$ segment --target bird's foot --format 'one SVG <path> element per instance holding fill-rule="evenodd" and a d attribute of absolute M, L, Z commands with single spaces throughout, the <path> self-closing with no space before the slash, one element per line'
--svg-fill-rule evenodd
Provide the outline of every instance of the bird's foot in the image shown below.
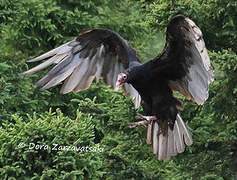
<path fill-rule="evenodd" d="M 143 121 L 133 122 L 129 123 L 129 127 L 132 128 L 134 128 L 138 126 L 143 126 L 145 127 L 153 121 L 158 119 L 157 118 L 156 116 L 144 116 L 138 113 L 137 114 L 135 118 Z"/>
<path fill-rule="evenodd" d="M 157 120 L 157 117 L 155 116 L 145 116 L 139 113 L 137 113 L 135 118 L 139 120 L 145 120 L 149 121 L 149 122 L 153 120 Z"/>

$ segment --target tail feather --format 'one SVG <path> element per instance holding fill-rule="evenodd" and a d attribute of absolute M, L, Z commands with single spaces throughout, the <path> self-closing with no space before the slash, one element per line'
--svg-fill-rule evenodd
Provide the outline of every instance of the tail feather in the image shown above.
<path fill-rule="evenodd" d="M 159 146 L 159 140 L 158 138 L 159 134 L 158 136 L 159 131 L 159 127 L 157 122 L 154 122 L 153 124 L 152 131 L 151 131 L 153 139 L 152 140 L 153 153 L 156 155 L 158 154 Z"/>
<path fill-rule="evenodd" d="M 147 130 L 147 142 L 148 144 L 152 144 L 153 153 L 157 156 L 158 160 L 169 160 L 172 156 L 176 156 L 179 152 L 180 153 L 184 152 L 185 148 L 185 146 L 190 146 L 192 143 L 192 137 L 181 117 L 178 113 L 176 119 L 173 131 L 169 126 L 167 131 L 162 131 L 160 127 L 156 121 L 152 122 L 152 124 L 149 124 Z"/>
<path fill-rule="evenodd" d="M 185 124 L 182 119 L 180 115 L 178 113 L 177 116 L 177 121 L 179 125 L 180 129 L 182 129 L 182 131 L 184 138 L 185 144 L 188 146 L 192 145 L 193 141 L 192 142 L 192 137 L 189 131 L 185 125 Z"/>
<path fill-rule="evenodd" d="M 168 157 L 177 155 L 177 151 L 175 145 L 174 138 L 174 134 L 170 127 L 168 127 L 168 142 L 167 149 L 168 147 L 167 151 L 167 155 Z"/>
<path fill-rule="evenodd" d="M 167 155 L 167 147 L 168 137 L 168 133 L 165 134 L 161 133 L 159 135 L 159 150 L 157 156 L 158 156 L 158 160 L 166 160 L 168 158 Z"/>
<path fill-rule="evenodd" d="M 148 124 L 147 133 L 147 139 L 146 140 L 147 144 L 152 144 L 152 124 Z"/>
<path fill-rule="evenodd" d="M 174 131 L 174 137 L 177 150 L 178 153 L 180 153 L 184 152 L 185 146 L 183 139 L 182 133 L 180 128 L 177 122 L 177 119 L 174 126 L 174 128 L 173 133 Z"/>

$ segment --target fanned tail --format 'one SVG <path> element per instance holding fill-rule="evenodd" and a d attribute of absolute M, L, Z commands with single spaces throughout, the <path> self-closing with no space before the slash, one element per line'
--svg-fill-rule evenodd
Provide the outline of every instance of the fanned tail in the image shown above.
<path fill-rule="evenodd" d="M 148 144 L 152 144 L 153 153 L 157 156 L 158 160 L 169 160 L 172 156 L 176 156 L 178 153 L 182 153 L 185 149 L 185 145 L 189 146 L 193 143 L 191 134 L 187 128 L 184 122 L 179 114 L 177 114 L 177 115 L 173 130 L 168 126 L 166 131 L 162 130 L 157 121 L 153 121 L 152 124 L 149 124 L 147 130 L 147 142 Z"/>

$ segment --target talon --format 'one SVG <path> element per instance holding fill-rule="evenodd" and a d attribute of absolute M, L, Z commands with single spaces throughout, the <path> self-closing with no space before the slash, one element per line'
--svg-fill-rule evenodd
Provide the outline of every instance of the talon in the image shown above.
<path fill-rule="evenodd" d="M 142 114 L 138 113 L 137 114 L 135 117 L 136 119 L 141 120 L 147 120 L 148 121 L 157 120 L 157 117 L 155 116 L 143 116 Z"/>
<path fill-rule="evenodd" d="M 129 127 L 132 128 L 134 128 L 138 126 L 135 122 L 131 122 L 133 123 L 129 123 Z"/>
<path fill-rule="evenodd" d="M 142 114 L 138 113 L 137 113 L 135 117 L 135 119 L 141 120 L 144 119 L 142 120 L 146 119 Z"/>
<path fill-rule="evenodd" d="M 155 116 L 144 116 L 138 113 L 137 114 L 135 118 L 138 119 L 143 119 L 143 121 L 133 122 L 129 123 L 129 127 L 132 128 L 134 128 L 138 126 L 142 126 L 141 125 L 145 127 L 149 124 L 154 120 L 157 120 L 157 117 Z"/>
<path fill-rule="evenodd" d="M 144 120 L 146 121 L 133 122 L 129 123 L 129 127 L 132 128 L 134 128 L 138 126 L 142 126 L 147 127 L 147 124 L 149 124 L 148 121 Z"/>

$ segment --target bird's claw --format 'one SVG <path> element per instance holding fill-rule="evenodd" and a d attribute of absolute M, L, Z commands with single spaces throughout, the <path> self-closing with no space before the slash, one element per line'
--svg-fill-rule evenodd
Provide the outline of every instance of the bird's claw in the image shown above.
<path fill-rule="evenodd" d="M 147 127 L 147 125 L 151 123 L 153 120 L 157 120 L 157 117 L 155 116 L 144 116 L 138 113 L 137 114 L 135 118 L 143 121 L 133 122 L 129 123 L 129 127 L 132 128 L 134 128 L 138 126 L 142 126 Z"/>
<path fill-rule="evenodd" d="M 130 128 L 134 128 L 138 126 L 142 126 L 146 127 L 147 123 L 147 121 L 140 121 L 138 122 L 133 122 L 129 123 L 129 126 Z"/>
<path fill-rule="evenodd" d="M 137 113 L 135 117 L 135 119 L 140 120 L 146 120 L 146 119 L 142 114 L 138 113 Z"/>
<path fill-rule="evenodd" d="M 157 120 L 157 117 L 155 116 L 145 116 L 139 113 L 137 113 L 137 115 L 135 117 L 136 119 L 141 120 L 145 120 L 150 122 L 154 120 Z"/>

